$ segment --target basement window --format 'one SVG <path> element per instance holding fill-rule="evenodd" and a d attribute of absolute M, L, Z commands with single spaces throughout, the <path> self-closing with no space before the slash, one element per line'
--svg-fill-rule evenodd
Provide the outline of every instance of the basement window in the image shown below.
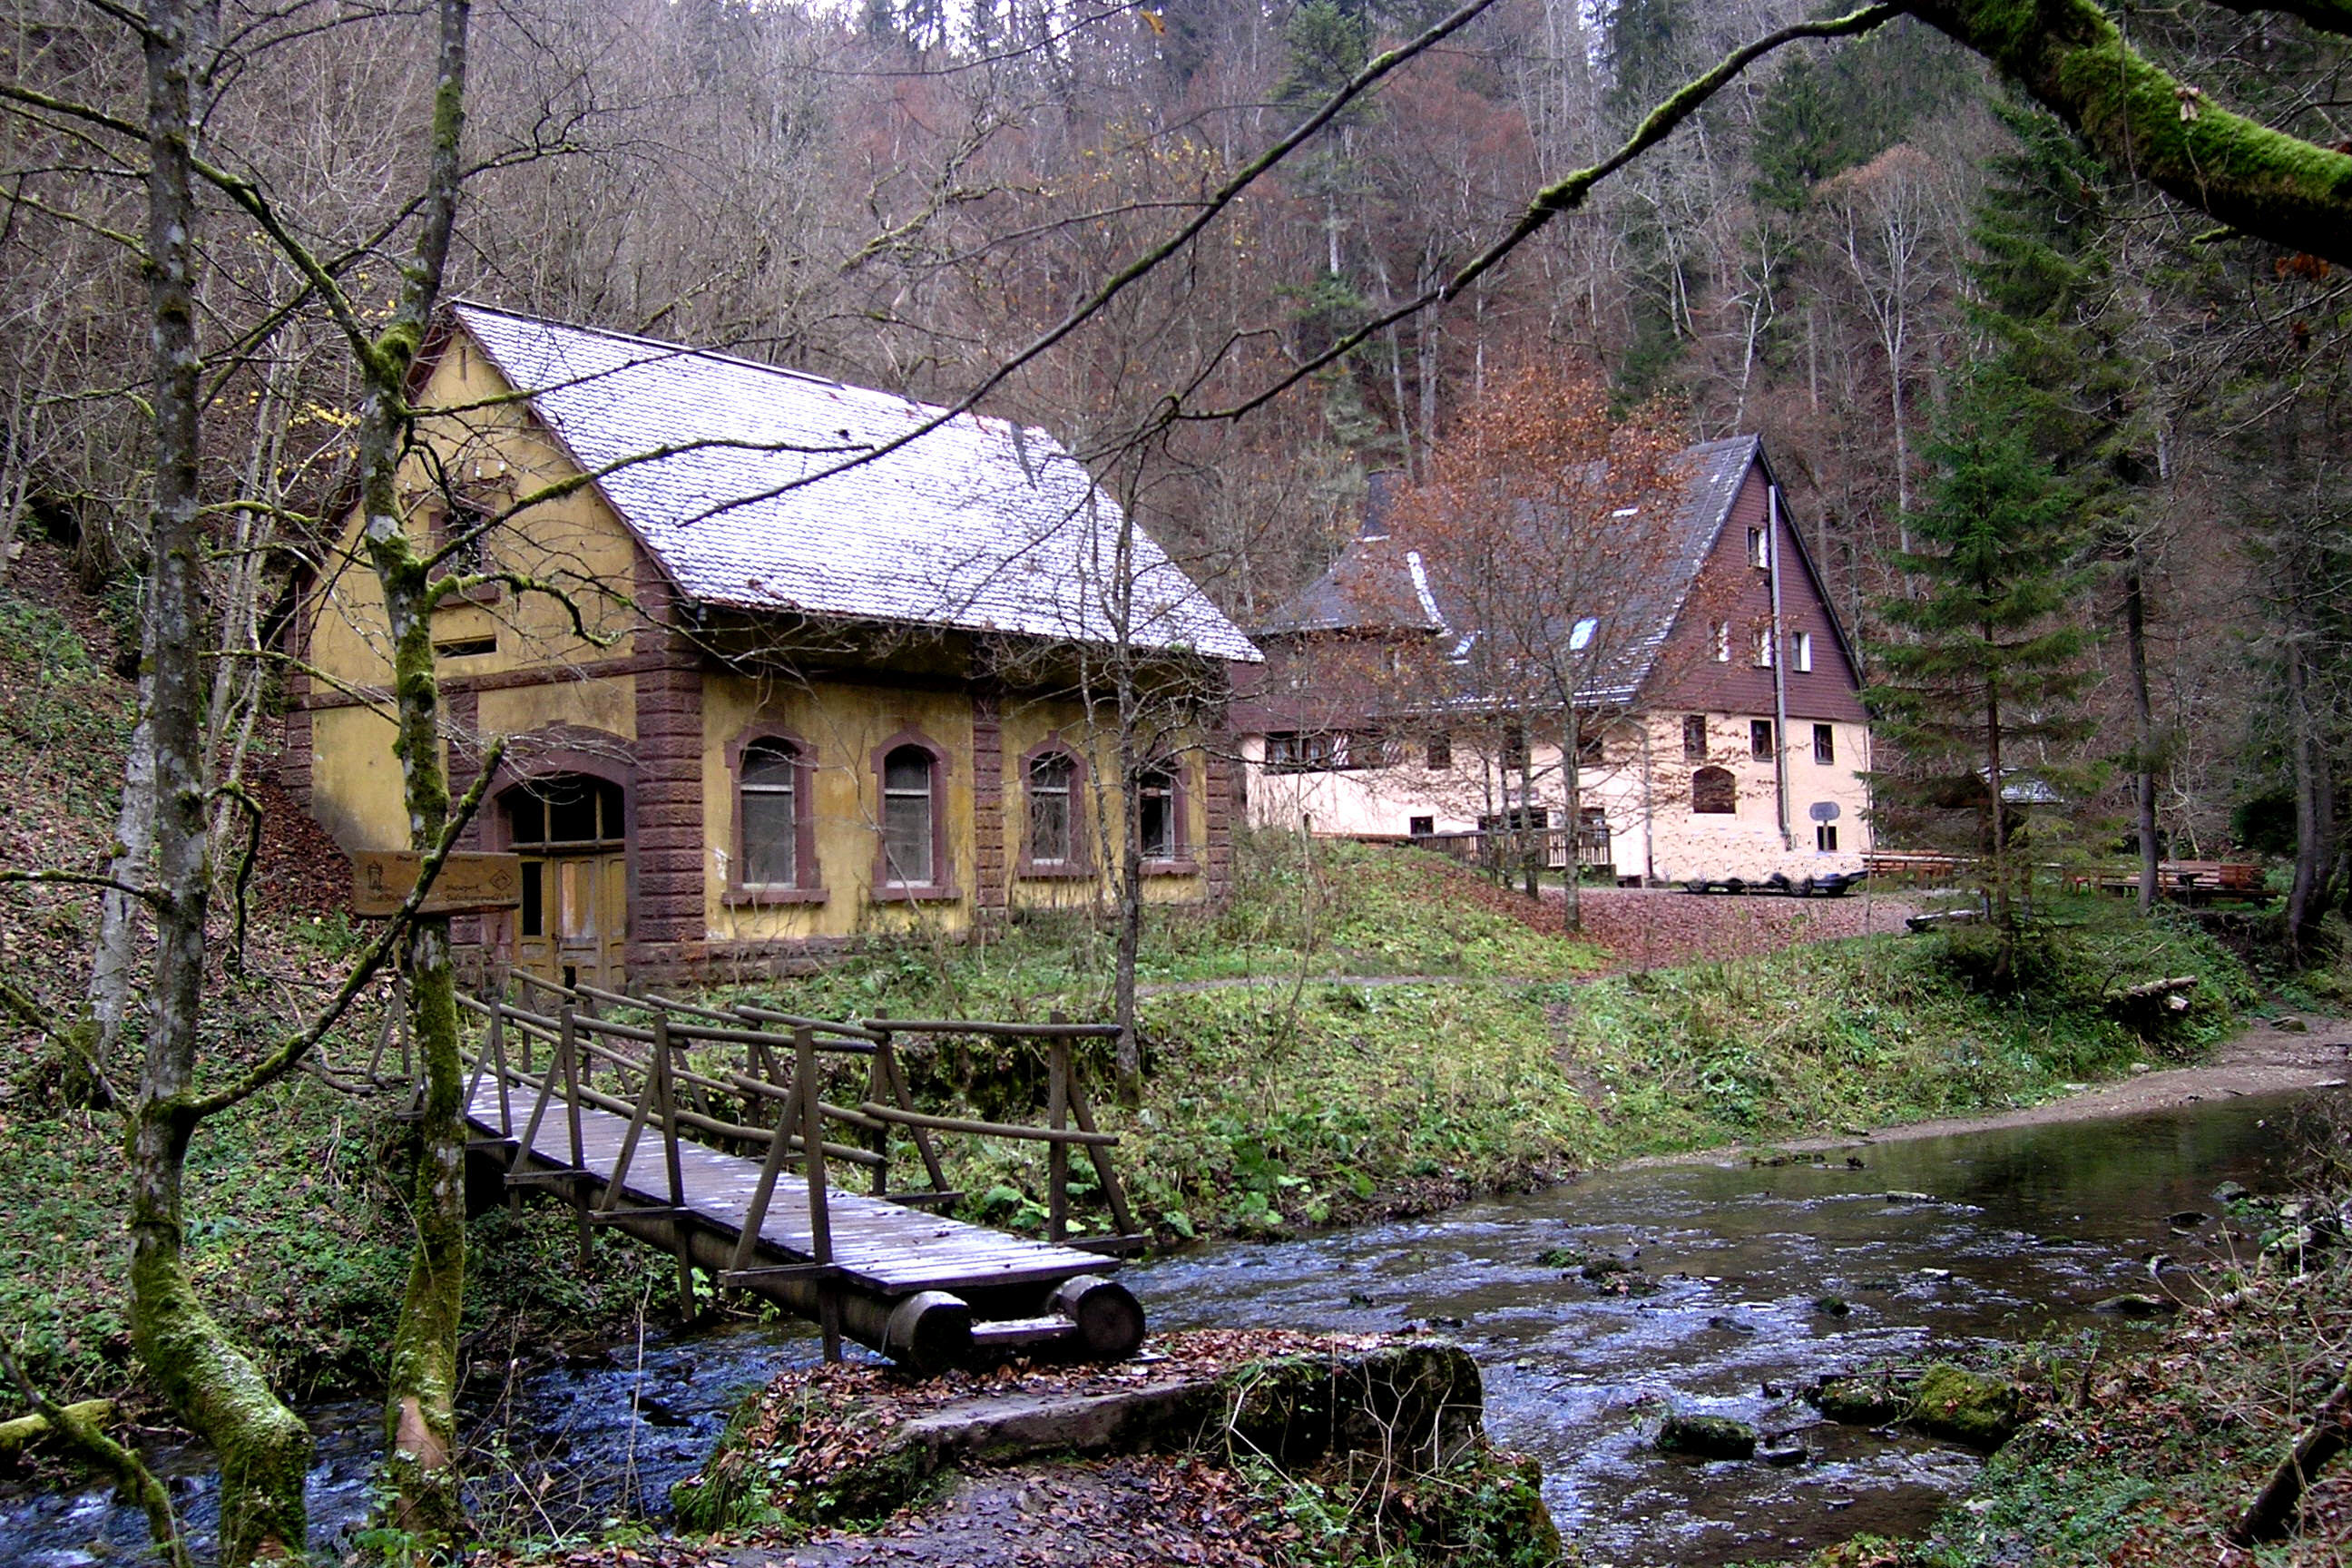
<path fill-rule="evenodd" d="M 436 640 L 433 645 L 435 656 L 441 658 L 455 658 L 484 656 L 497 652 L 498 644 L 495 633 L 488 636 L 456 638 L 446 641 Z"/>
<path fill-rule="evenodd" d="M 1816 845 L 1818 852 L 1835 853 L 1839 847 L 1837 825 L 1830 823 L 1822 823 L 1816 826 Z"/>

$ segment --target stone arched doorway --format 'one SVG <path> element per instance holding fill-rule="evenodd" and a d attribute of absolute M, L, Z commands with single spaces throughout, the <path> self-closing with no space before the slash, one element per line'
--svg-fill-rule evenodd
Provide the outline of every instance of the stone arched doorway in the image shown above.
<path fill-rule="evenodd" d="M 616 990 L 622 986 L 628 930 L 627 798 L 622 784 L 584 773 L 543 773 L 506 788 L 498 798 L 498 824 L 506 847 L 522 858 L 521 906 L 509 916 L 514 965 L 560 984 L 589 984 Z"/>

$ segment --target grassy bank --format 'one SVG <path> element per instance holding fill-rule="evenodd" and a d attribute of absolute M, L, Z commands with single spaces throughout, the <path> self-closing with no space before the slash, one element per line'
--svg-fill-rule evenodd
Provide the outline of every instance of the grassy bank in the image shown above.
<path fill-rule="evenodd" d="M 2057 908 L 2035 937 L 2034 990 L 2003 996 L 1971 988 L 1968 953 L 1945 938 L 1872 938 L 1650 973 L 1579 980 L 1601 957 L 1587 946 L 1528 930 L 1486 888 L 1447 862 L 1405 850 L 1323 845 L 1307 867 L 1289 839 L 1245 843 L 1234 907 L 1219 916 L 1171 916 L 1148 943 L 1146 973 L 1179 982 L 1249 969 L 1251 984 L 1174 985 L 1145 996 L 1139 1009 L 1148 1077 L 1139 1110 L 1106 1112 L 1142 1207 L 1166 1236 L 1262 1234 L 1423 1207 L 1645 1153 L 1796 1136 L 2032 1102 L 2156 1056 L 2186 1057 L 2221 1036 L 2257 994 L 2241 965 L 2189 925 L 2139 920 L 2101 900 Z M 1105 1016 L 1108 968 L 1087 958 L 1092 934 L 1060 921 L 1018 925 L 986 947 L 874 952 L 804 982 L 736 988 L 737 998 L 832 1016 Z M 990 1116 L 1032 1121 L 1044 1099 L 1044 1061 L 1029 1047 L 961 1041 L 916 1048 L 909 1061 L 920 1097 Z M 1031 1227 L 1041 1221 L 1045 1163 L 1025 1146 L 992 1144 L 954 1150 L 973 1216 Z M 2118 994 L 2143 980 L 2199 974 L 2195 1003 L 2182 1015 L 2137 1016 Z M 1432 979 L 1362 985 L 1334 977 L 1344 961 L 1355 973 Z M 1106 1048 L 1084 1064 L 1108 1100 Z"/>
<path fill-rule="evenodd" d="M 404 1131 L 380 1100 L 358 1100 L 301 1075 L 201 1129 L 190 1149 L 186 1195 L 192 1268 L 209 1306 L 294 1399 L 375 1390 L 408 1260 L 398 1173 L 405 1169 Z M 135 1385 L 124 1295 L 126 1180 L 120 1119 L 63 1102 L 58 1047 L 11 1017 L 0 1039 L 0 1332 L 48 1394 L 65 1399 Z M 16 784 L 0 808 L 0 866 L 101 869 L 111 838 L 121 765 L 132 719 L 132 691 L 101 657 L 115 637 L 107 608 L 78 593 L 54 555 L 35 552 L 17 563 L 0 595 L 0 773 Z M 349 884 L 335 849 L 257 779 L 275 806 L 240 973 L 226 973 L 233 924 L 225 908 L 217 922 L 207 1055 L 225 1065 L 274 1040 L 358 945 L 349 921 L 327 911 Z M 609 1334 L 628 1322 L 661 1275 L 634 1250 L 604 1240 L 585 1276 L 573 1269 L 572 1226 L 551 1209 L 479 1220 L 467 1327 L 482 1356 L 502 1363 L 509 1345 L 547 1346 L 567 1333 Z M 0 974 L 65 1018 L 81 1005 L 95 938 L 95 900 L 79 889 L 15 887 L 0 891 Z M 336 1061 L 364 1059 L 373 1012 L 330 1042 Z M 127 1086 L 137 1067 L 128 1056 L 114 1076 Z M 14 1389 L 0 1396 L 0 1414 L 18 1408 Z"/>

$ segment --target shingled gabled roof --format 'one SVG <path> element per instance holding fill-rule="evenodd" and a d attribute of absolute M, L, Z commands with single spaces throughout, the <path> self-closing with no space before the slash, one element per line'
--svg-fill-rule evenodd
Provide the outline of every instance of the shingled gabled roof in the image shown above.
<path fill-rule="evenodd" d="M 458 302 L 449 314 L 563 447 L 687 598 L 713 605 L 1105 643 L 1117 635 L 1106 612 L 1121 513 L 1080 465 L 1045 431 L 966 413 L 887 456 L 808 483 L 799 482 L 898 437 L 941 412 L 926 404 L 724 354 Z M 1136 645 L 1255 662 L 1258 651 L 1139 527 L 1133 535 Z"/>
<path fill-rule="evenodd" d="M 1622 552 L 1624 581 L 1591 584 L 1593 605 L 1560 605 L 1562 636 L 1581 616 L 1606 613 L 1622 625 L 1605 668 L 1592 672 L 1592 689 L 1581 694 L 1595 701 L 1628 700 L 1649 677 L 1750 469 L 1762 457 L 1759 438 L 1743 436 L 1693 445 L 1675 454 L 1667 466 L 1677 486 L 1671 510 L 1650 505 L 1621 520 L 1624 528 L 1666 528 L 1669 536 L 1647 548 Z M 1444 589 L 1406 531 L 1391 531 L 1387 493 L 1376 484 L 1362 528 L 1325 574 L 1266 618 L 1258 634 L 1268 638 L 1325 633 L 1382 636 L 1437 632 L 1466 637 L 1477 631 L 1445 605 Z"/>

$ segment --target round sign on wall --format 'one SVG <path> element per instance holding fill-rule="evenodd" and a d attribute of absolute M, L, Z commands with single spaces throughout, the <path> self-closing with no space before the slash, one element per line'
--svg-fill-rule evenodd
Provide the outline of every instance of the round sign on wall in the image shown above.
<path fill-rule="evenodd" d="M 1815 802 L 1809 807 L 1809 815 L 1811 820 L 1818 822 L 1828 822 L 1837 820 L 1841 815 L 1841 806 L 1835 802 Z"/>

